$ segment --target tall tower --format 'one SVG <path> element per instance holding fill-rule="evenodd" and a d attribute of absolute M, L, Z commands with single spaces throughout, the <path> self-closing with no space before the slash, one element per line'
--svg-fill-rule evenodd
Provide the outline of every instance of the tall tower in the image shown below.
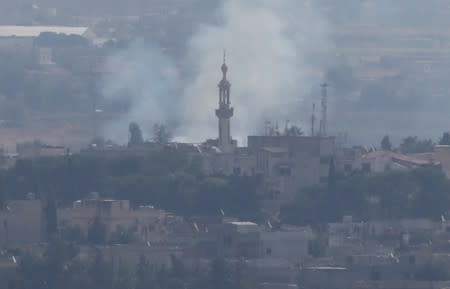
<path fill-rule="evenodd" d="M 325 137 L 327 134 L 327 120 L 328 100 L 328 96 L 327 91 L 328 85 L 329 84 L 325 83 L 321 85 L 322 93 L 321 103 L 322 113 L 322 118 L 320 124 L 320 136 Z"/>
<path fill-rule="evenodd" d="M 311 124 L 311 136 L 314 137 L 315 135 L 315 124 L 316 120 L 315 111 L 315 103 L 313 103 L 312 107 Z"/>
<path fill-rule="evenodd" d="M 218 145 L 222 152 L 230 152 L 233 150 L 234 146 L 230 131 L 230 120 L 234 113 L 234 109 L 230 105 L 230 89 L 231 85 L 227 78 L 228 67 L 226 64 L 225 53 L 224 56 L 224 60 L 223 64 L 221 68 L 223 76 L 222 80 L 218 83 L 219 91 L 219 107 L 216 111 L 216 115 L 219 120 L 219 134 Z"/>

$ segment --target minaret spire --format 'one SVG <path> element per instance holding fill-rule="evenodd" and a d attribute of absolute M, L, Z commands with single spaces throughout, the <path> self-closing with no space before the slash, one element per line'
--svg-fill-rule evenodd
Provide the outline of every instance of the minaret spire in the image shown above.
<path fill-rule="evenodd" d="M 224 49 L 223 59 L 223 63 L 221 68 L 223 75 L 223 76 L 222 80 L 226 80 L 227 78 L 228 67 L 226 63 L 226 52 Z"/>
<path fill-rule="evenodd" d="M 231 137 L 230 128 L 230 120 L 233 115 L 234 110 L 231 106 L 230 97 L 230 91 L 231 85 L 227 78 L 228 67 L 226 63 L 226 53 L 224 49 L 223 62 L 221 69 L 223 75 L 222 79 L 219 83 L 219 107 L 216 111 L 216 115 L 219 120 L 219 135 L 218 144 L 220 149 L 224 152 L 231 152 L 233 149 L 233 142 Z"/>

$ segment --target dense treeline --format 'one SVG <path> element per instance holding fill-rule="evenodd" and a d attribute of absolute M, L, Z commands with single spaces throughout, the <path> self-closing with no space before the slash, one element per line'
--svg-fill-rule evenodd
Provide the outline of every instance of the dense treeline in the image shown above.
<path fill-rule="evenodd" d="M 199 215 L 218 215 L 221 209 L 227 214 L 240 217 L 254 219 L 259 213 L 259 202 L 257 196 L 258 178 L 241 176 L 219 177 L 208 177 L 201 173 L 201 160 L 197 158 L 191 160 L 184 154 L 172 151 L 150 152 L 146 157 L 130 156 L 125 156 L 118 158 L 111 158 L 87 155 L 74 155 L 57 158 L 45 158 L 33 160 L 19 160 L 13 168 L 6 170 L 0 171 L 0 199 L 24 199 L 27 193 L 31 192 L 44 199 L 56 200 L 60 205 L 69 206 L 73 201 L 87 197 L 90 192 L 97 192 L 104 197 L 130 200 L 133 206 L 146 205 L 151 205 L 171 211 L 184 216 Z"/>
<path fill-rule="evenodd" d="M 90 289 L 116 288 L 121 289 L 127 288 L 134 289 L 178 289 L 182 288 L 239 289 L 250 288 L 244 272 L 245 268 L 242 263 L 232 264 L 227 262 L 223 259 L 216 259 L 211 262 L 209 270 L 188 269 L 181 260 L 173 256 L 170 268 L 152 265 L 149 259 L 142 255 L 135 266 L 127 264 L 120 260 L 115 266 L 102 255 L 100 251 L 88 260 L 78 258 L 79 248 L 61 239 L 55 238 L 50 243 L 42 255 L 35 255 L 24 252 L 18 267 L 18 274 L 23 283 L 23 288 L 30 289 L 56 289 L 60 288 L 75 289 L 83 288 Z"/>
<path fill-rule="evenodd" d="M 414 218 L 431 218 L 437 220 L 442 216 L 446 216 L 450 210 L 450 183 L 439 169 L 419 169 L 408 172 L 404 171 L 394 171 L 374 176 L 359 174 L 336 180 L 330 180 L 328 185 L 315 186 L 301 191 L 297 196 L 294 202 L 284 207 L 281 213 L 281 217 L 284 222 L 300 225 L 339 221 L 345 215 L 351 215 L 360 220 Z M 336 177 L 331 173 L 331 179 Z"/>

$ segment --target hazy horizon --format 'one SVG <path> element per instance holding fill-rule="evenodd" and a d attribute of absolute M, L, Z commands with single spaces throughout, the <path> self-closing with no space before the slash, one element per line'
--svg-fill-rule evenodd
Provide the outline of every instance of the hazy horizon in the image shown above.
<path fill-rule="evenodd" d="M 106 65 L 113 66 L 125 64 L 125 69 L 103 76 L 98 86 L 106 101 L 126 101 L 130 109 L 118 119 L 105 123 L 105 137 L 123 143 L 127 140 L 127 126 L 130 121 L 136 121 L 142 126 L 145 136 L 150 137 L 154 122 L 170 123 L 177 139 L 196 142 L 216 137 L 217 120 L 214 113 L 217 103 L 217 84 L 221 77 L 220 68 L 223 50 L 227 50 L 227 61 L 232 89 L 231 102 L 235 109 L 235 115 L 232 120 L 232 134 L 243 145 L 248 134 L 262 133 L 265 121 L 271 121 L 283 127 L 286 122 L 300 126 L 309 134 L 312 105 L 316 103 L 316 117 L 320 116 L 320 84 L 326 81 L 330 84 L 329 97 L 329 132 L 335 134 L 347 132 L 351 144 L 377 145 L 384 134 L 389 134 L 397 141 L 410 134 L 437 140 L 441 133 L 450 129 L 450 120 L 445 107 L 450 105 L 448 98 L 450 86 L 445 76 L 450 64 L 450 32 L 446 25 L 450 23 L 448 3 L 442 0 L 425 1 L 364 1 L 348 0 L 336 2 L 331 0 L 303 1 L 284 0 L 275 2 L 265 0 L 256 2 L 231 0 L 213 1 L 154 1 L 137 0 L 124 7 L 120 1 L 82 1 L 76 5 L 54 1 L 23 1 L 19 2 L 0 1 L 0 7 L 14 12 L 3 17 L 3 24 L 86 25 L 99 34 L 104 33 L 106 25 L 112 25 L 116 35 L 124 35 L 126 29 L 134 31 L 124 48 L 108 53 Z M 129 26 L 122 26 L 123 19 L 113 25 L 113 20 L 101 21 L 100 17 L 132 16 L 144 17 Z M 48 8 L 56 8 L 49 15 Z"/>

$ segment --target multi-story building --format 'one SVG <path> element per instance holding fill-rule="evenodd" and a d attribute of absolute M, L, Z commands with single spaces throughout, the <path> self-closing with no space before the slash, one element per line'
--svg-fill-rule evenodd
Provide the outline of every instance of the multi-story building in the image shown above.
<path fill-rule="evenodd" d="M 79 228 L 82 233 L 87 236 L 90 228 L 97 222 L 103 226 L 105 230 L 106 239 L 112 239 L 115 233 L 126 232 L 131 234 L 138 242 L 145 243 L 184 243 L 189 242 L 186 226 L 182 218 L 174 216 L 164 211 L 156 209 L 152 207 L 140 207 L 135 209 L 131 208 L 129 200 L 113 200 L 94 198 L 75 201 L 72 207 L 58 210 L 58 227 L 62 229 L 67 228 Z"/>
<path fill-rule="evenodd" d="M 219 108 L 215 111 L 219 121 L 219 138 L 208 143 L 214 148 L 203 155 L 207 160 L 204 164 L 205 171 L 210 174 L 239 175 L 262 175 L 263 185 L 262 193 L 268 207 L 276 210 L 283 204 L 292 200 L 296 192 L 302 188 L 327 181 L 330 163 L 333 159 L 335 148 L 335 137 L 315 136 L 311 137 L 280 134 L 248 137 L 248 147 L 244 148 L 237 147 L 237 143 L 232 139 L 230 127 L 230 120 L 233 115 L 234 110 L 231 106 L 230 95 L 231 84 L 227 79 L 228 66 L 224 62 L 222 69 L 223 77 L 219 84 Z"/>
<path fill-rule="evenodd" d="M 248 147 L 249 155 L 256 156 L 256 171 L 263 176 L 265 199 L 270 200 L 273 205 L 278 206 L 292 200 L 297 192 L 302 188 L 313 185 L 326 182 L 328 178 L 330 164 L 333 160 L 334 152 L 334 137 L 328 137 L 286 136 L 248 136 Z"/>

